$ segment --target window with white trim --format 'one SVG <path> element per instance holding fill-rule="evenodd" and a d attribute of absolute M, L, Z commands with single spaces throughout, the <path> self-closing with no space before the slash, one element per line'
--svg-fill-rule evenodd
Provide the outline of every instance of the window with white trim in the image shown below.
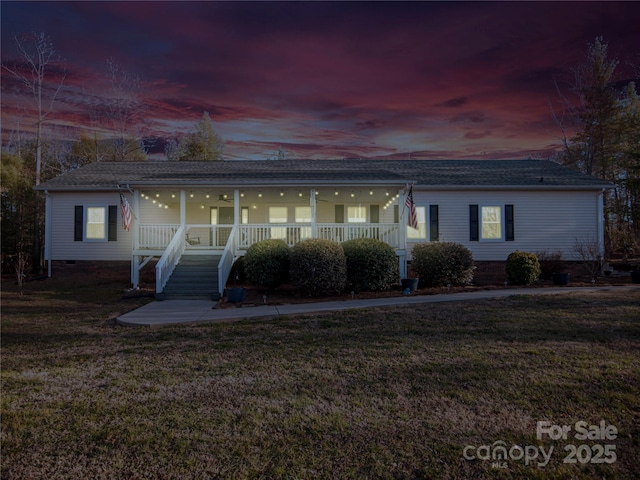
<path fill-rule="evenodd" d="M 480 217 L 481 221 L 481 240 L 503 240 L 503 223 L 502 206 L 481 206 L 481 213 Z"/>
<path fill-rule="evenodd" d="M 101 206 L 90 206 L 85 208 L 85 240 L 102 241 L 107 240 L 107 207 Z"/>
<path fill-rule="evenodd" d="M 311 206 L 295 206 L 295 223 L 312 223 Z M 299 230 L 300 239 L 306 239 L 312 237 L 312 231 L 311 227 L 300 227 Z"/>
<path fill-rule="evenodd" d="M 418 239 L 423 240 L 427 238 L 426 210 L 426 207 L 422 206 L 415 206 L 416 214 L 418 222 L 418 230 L 415 229 L 407 225 L 407 239 Z"/>
<path fill-rule="evenodd" d="M 288 219 L 288 208 L 280 206 L 273 206 L 268 208 L 268 216 L 269 223 L 287 223 Z M 286 227 L 271 227 L 271 238 L 276 239 L 287 239 L 287 234 Z"/>
<path fill-rule="evenodd" d="M 347 223 L 367 223 L 367 207 L 359 205 L 357 206 L 347 206 Z"/>

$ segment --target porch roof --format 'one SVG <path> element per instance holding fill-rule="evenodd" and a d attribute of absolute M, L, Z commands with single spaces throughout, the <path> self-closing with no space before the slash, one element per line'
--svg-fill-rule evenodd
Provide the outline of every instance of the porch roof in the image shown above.
<path fill-rule="evenodd" d="M 602 180 L 549 161 L 541 160 L 270 160 L 248 161 L 230 161 L 188 162 L 104 162 L 94 163 L 56 177 L 40 185 L 39 190 L 108 190 L 127 185 L 131 187 L 193 187 L 204 186 L 245 187 L 285 186 L 370 185 L 403 186 L 411 181 L 417 188 L 470 187 L 528 187 L 545 188 L 556 187 L 607 188 L 611 185 Z"/>

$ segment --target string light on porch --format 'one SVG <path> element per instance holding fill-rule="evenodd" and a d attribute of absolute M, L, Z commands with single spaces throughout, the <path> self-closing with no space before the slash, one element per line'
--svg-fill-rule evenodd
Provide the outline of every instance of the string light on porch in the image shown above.
<path fill-rule="evenodd" d="M 208 200 L 210 198 L 210 194 L 208 193 L 207 192 L 205 196 Z"/>
<path fill-rule="evenodd" d="M 258 197 L 261 198 L 262 198 L 262 193 L 260 190 L 258 193 Z"/>
<path fill-rule="evenodd" d="M 193 192 L 190 192 L 190 198 L 194 198 L 194 196 Z"/>
<path fill-rule="evenodd" d="M 352 199 L 353 198 L 355 197 L 355 194 L 352 190 L 350 195 Z"/>
<path fill-rule="evenodd" d="M 155 193 L 156 198 L 159 198 L 160 196 L 159 192 L 156 191 L 156 195 Z"/>
<path fill-rule="evenodd" d="M 284 192 L 282 191 L 281 190 L 279 194 L 281 198 L 282 197 L 284 196 Z"/>

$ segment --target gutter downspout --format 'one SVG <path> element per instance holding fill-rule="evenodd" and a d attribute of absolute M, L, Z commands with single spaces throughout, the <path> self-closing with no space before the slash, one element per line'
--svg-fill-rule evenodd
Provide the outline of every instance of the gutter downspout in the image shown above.
<path fill-rule="evenodd" d="M 597 216 L 598 220 L 597 231 L 599 251 L 602 259 L 604 260 L 605 256 L 604 233 L 604 195 L 607 189 L 603 189 L 596 197 L 597 201 Z"/>

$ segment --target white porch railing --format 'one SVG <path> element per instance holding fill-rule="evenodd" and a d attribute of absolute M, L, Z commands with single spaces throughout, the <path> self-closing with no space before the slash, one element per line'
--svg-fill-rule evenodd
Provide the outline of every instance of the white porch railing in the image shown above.
<path fill-rule="evenodd" d="M 164 289 L 168 280 L 185 250 L 185 228 L 179 226 L 177 230 L 168 246 L 156 265 L 156 293 L 161 293 Z"/>
<path fill-rule="evenodd" d="M 363 223 L 355 224 L 327 224 L 315 224 L 316 237 L 339 242 L 359 238 L 374 238 L 385 242 L 395 248 L 399 248 L 399 233 L 398 224 Z M 305 239 L 314 237 L 312 224 L 294 223 L 296 224 L 261 224 L 239 225 L 238 250 L 245 250 L 254 243 L 268 239 L 283 239 L 288 245 L 292 246 Z"/>
<path fill-rule="evenodd" d="M 310 223 L 285 223 L 281 224 L 260 224 L 238 225 L 234 245 L 237 250 L 245 250 L 254 243 L 268 239 L 284 239 L 290 247 L 305 239 L 314 237 L 314 226 Z M 399 248 L 399 225 L 394 223 L 390 224 L 378 223 L 317 223 L 315 227 L 315 237 L 341 242 L 357 238 L 372 238 L 380 240 L 395 248 Z M 184 226 L 183 235 L 185 248 L 190 250 L 223 249 L 227 245 L 233 231 L 233 225 L 223 225 L 193 224 Z M 181 225 L 166 225 L 144 224 L 140 226 L 139 249 L 165 249 L 174 238 Z"/>
<path fill-rule="evenodd" d="M 237 241 L 238 229 L 237 227 L 233 227 L 229 235 L 228 242 L 223 252 L 218 265 L 218 287 L 220 295 L 223 295 L 226 282 L 229 277 L 236 255 L 237 249 Z"/>
<path fill-rule="evenodd" d="M 163 249 L 170 243 L 180 226 L 179 224 L 143 224 L 139 226 L 139 248 L 154 249 Z"/>

